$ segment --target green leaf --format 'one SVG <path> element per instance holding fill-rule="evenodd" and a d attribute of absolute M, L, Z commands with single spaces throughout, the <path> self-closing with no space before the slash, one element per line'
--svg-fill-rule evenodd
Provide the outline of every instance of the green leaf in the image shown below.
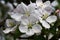
<path fill-rule="evenodd" d="M 58 19 L 55 24 L 54 26 L 56 27 L 60 26 L 60 19 Z"/>
<path fill-rule="evenodd" d="M 11 35 L 7 35 L 5 36 L 6 40 L 14 40 L 14 37 Z"/>
<path fill-rule="evenodd" d="M 15 40 L 16 38 L 20 37 L 21 34 L 18 28 L 18 26 L 16 30 L 13 34 Z"/>
<path fill-rule="evenodd" d="M 34 40 L 45 40 L 45 38 L 41 35 L 37 36 L 34 36 Z"/>
<path fill-rule="evenodd" d="M 57 1 L 59 4 L 60 6 L 60 0 L 57 0 Z"/>

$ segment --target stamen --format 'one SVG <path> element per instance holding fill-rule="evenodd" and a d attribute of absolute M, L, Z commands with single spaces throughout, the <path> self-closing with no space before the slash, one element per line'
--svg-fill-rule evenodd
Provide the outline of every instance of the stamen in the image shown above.
<path fill-rule="evenodd" d="M 9 23 L 11 26 L 12 27 L 16 25 L 12 22 Z"/>
<path fill-rule="evenodd" d="M 49 16 L 48 15 L 47 13 L 41 18 L 45 19 Z"/>
<path fill-rule="evenodd" d="M 26 16 L 30 16 L 29 12 L 25 12 L 27 13 L 25 14 Z"/>
<path fill-rule="evenodd" d="M 28 29 L 31 29 L 32 28 L 32 24 L 30 22 L 28 25 Z"/>

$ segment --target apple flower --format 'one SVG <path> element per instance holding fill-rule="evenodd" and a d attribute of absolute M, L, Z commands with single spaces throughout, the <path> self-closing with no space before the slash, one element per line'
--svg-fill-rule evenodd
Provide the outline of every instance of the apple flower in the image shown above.
<path fill-rule="evenodd" d="M 21 21 L 21 17 L 24 15 L 29 16 L 34 9 L 35 11 L 36 6 L 35 3 L 30 3 L 32 4 L 27 5 L 22 2 L 21 1 L 21 5 L 20 3 L 13 12 L 9 12 L 9 14 L 11 17 L 12 18 L 17 21 Z"/>
<path fill-rule="evenodd" d="M 7 19 L 6 22 L 6 26 L 7 26 L 5 30 L 2 31 L 6 34 L 12 32 L 16 30 L 17 25 L 15 21 L 11 19 Z"/>
<path fill-rule="evenodd" d="M 26 36 L 31 36 L 35 34 L 35 33 L 38 34 L 36 33 L 41 33 L 42 27 L 38 24 L 35 22 L 39 21 L 33 16 L 28 16 L 30 17 L 23 16 L 21 22 L 20 27 L 19 25 L 19 29 L 21 33 L 25 33 L 25 35 L 21 35 L 21 37 L 25 36 L 28 35 Z"/>

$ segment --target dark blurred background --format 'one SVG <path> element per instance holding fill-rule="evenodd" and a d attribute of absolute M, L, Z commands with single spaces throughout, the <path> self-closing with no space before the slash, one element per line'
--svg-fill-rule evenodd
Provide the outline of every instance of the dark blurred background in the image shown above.
<path fill-rule="evenodd" d="M 35 2 L 37 0 L 16 0 L 17 3 L 24 2 L 25 4 L 29 4 L 31 2 L 29 1 Z M 13 0 L 5 0 L 5 2 L 9 2 L 13 3 L 15 1 Z M 47 1 L 48 0 L 43 0 L 43 2 Z M 55 0 L 50 0 L 51 2 Z"/>

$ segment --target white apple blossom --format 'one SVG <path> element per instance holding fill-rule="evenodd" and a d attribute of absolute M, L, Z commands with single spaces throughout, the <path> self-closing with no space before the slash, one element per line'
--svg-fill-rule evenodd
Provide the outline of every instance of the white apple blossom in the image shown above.
<path fill-rule="evenodd" d="M 50 28 L 50 24 L 54 23 L 57 19 L 58 18 L 54 15 L 50 15 L 52 16 L 49 16 L 45 18 L 39 18 L 40 22 L 42 25 L 44 27 L 49 29 Z M 46 15 L 45 14 L 45 16 L 46 16 Z"/>
<path fill-rule="evenodd" d="M 48 6 L 50 6 L 50 1 L 47 1 L 43 3 L 43 1 L 41 0 L 36 0 L 36 2 L 37 6 L 43 9 L 44 8 Z"/>
<path fill-rule="evenodd" d="M 57 16 L 54 15 L 52 15 L 44 10 L 43 11 L 42 10 L 38 11 L 38 10 L 34 10 L 31 15 L 33 15 L 34 17 L 38 18 L 41 24 L 42 24 L 42 26 L 49 29 L 50 28 L 50 24 L 54 23 L 57 20 Z M 33 13 L 35 13 L 34 15 Z M 42 11 L 42 12 L 41 12 Z"/>
<path fill-rule="evenodd" d="M 39 8 L 38 9 L 33 11 L 32 14 L 32 15 L 39 19 L 39 20 L 43 27 L 50 29 L 48 28 L 50 28 L 50 24 L 54 23 L 57 19 L 58 18 L 54 15 L 51 15 L 52 11 L 53 13 L 55 9 L 54 8 L 53 6 L 52 8 L 50 1 L 47 1 L 43 3 L 42 0 L 36 0 L 36 3 Z M 42 6 L 41 7 L 41 5 L 42 5 Z M 35 14 L 33 14 L 33 13 L 34 13 Z"/>
<path fill-rule="evenodd" d="M 43 27 L 45 27 L 46 29 L 49 29 L 51 25 L 50 24 L 54 23 L 57 20 L 57 17 L 54 15 L 53 14 L 51 15 L 52 12 L 54 12 L 55 9 L 54 9 L 54 7 L 51 5 L 50 1 L 47 1 L 43 3 L 42 0 L 36 0 L 36 3 L 32 3 L 32 2 L 29 5 L 27 5 L 22 2 L 21 2 L 21 4 L 20 4 L 16 7 L 16 9 L 13 10 L 13 12 L 9 12 L 8 14 L 11 16 L 11 18 L 13 18 L 14 20 L 8 19 L 8 20 L 6 20 L 6 23 L 8 28 L 5 29 L 3 32 L 6 33 L 12 32 L 13 30 L 15 30 L 16 27 L 17 27 L 17 24 L 15 24 L 15 21 L 17 21 L 20 22 L 19 30 L 21 33 L 26 33 L 20 36 L 20 37 L 29 37 L 29 36 L 32 36 L 32 35 L 37 34 L 37 35 L 41 33 L 42 27 L 40 26 L 40 24 L 38 24 L 39 21 L 42 24 Z M 16 20 L 14 21 L 14 20 Z M 7 31 L 7 30 L 9 30 Z"/>
<path fill-rule="evenodd" d="M 23 16 L 21 21 L 21 25 L 19 27 L 20 32 L 25 33 L 27 34 L 25 35 L 31 36 L 35 34 L 36 33 L 41 33 L 42 27 L 38 24 L 35 23 L 38 21 L 34 16 L 28 16 L 30 17 Z M 21 35 L 21 37 L 22 37 L 22 36 Z"/>
<path fill-rule="evenodd" d="M 46 12 L 48 11 L 43 10 L 41 13 L 44 15 L 40 17 L 39 15 L 38 17 L 41 24 L 42 22 L 42 26 L 49 29 L 50 28 L 50 24 L 54 23 L 57 19 L 57 16 L 53 15 L 51 15 L 51 13 Z"/>
<path fill-rule="evenodd" d="M 41 0 L 36 0 L 36 4 L 39 9 L 47 11 L 49 13 L 55 12 L 53 11 L 55 10 L 54 7 L 53 8 L 50 2 L 51 1 L 47 1 L 43 3 L 43 1 Z"/>
<path fill-rule="evenodd" d="M 29 16 L 34 9 L 35 11 L 36 6 L 35 3 L 32 3 L 28 5 L 25 5 L 22 1 L 21 4 L 19 4 L 13 12 L 9 12 L 9 15 L 14 19 L 17 21 L 21 21 L 21 17 L 24 15 Z"/>
<path fill-rule="evenodd" d="M 6 34 L 16 30 L 17 24 L 14 20 L 10 19 L 7 19 L 6 22 L 6 26 L 7 26 L 5 30 L 2 31 Z"/>

